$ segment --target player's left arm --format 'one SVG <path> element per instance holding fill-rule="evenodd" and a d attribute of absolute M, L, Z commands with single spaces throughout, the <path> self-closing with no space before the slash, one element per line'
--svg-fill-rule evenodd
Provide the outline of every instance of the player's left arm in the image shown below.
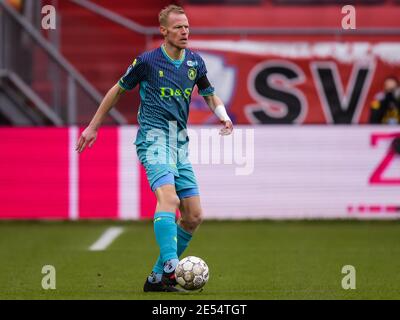
<path fill-rule="evenodd" d="M 220 135 L 228 135 L 232 133 L 233 129 L 233 124 L 230 118 L 227 113 L 223 102 L 215 93 L 215 89 L 210 83 L 206 75 L 206 69 L 203 61 L 203 65 L 202 74 L 199 78 L 196 83 L 199 90 L 199 94 L 202 96 L 209 107 L 215 114 L 224 126 L 220 131 Z"/>
<path fill-rule="evenodd" d="M 224 105 L 222 101 L 217 95 L 213 94 L 211 95 L 203 96 L 204 99 L 209 107 L 215 114 L 224 126 L 220 131 L 221 136 L 222 135 L 228 135 L 232 133 L 233 129 L 233 124 L 230 118 L 227 113 Z"/>
<path fill-rule="evenodd" d="M 209 81 L 207 77 L 207 69 L 204 60 L 198 55 L 198 63 L 199 61 L 196 83 L 200 95 L 202 96 L 209 107 L 215 114 L 224 126 L 220 131 L 220 135 L 228 135 L 232 133 L 233 129 L 233 124 L 231 120 L 226 111 L 223 101 L 215 94 L 215 90 Z"/>

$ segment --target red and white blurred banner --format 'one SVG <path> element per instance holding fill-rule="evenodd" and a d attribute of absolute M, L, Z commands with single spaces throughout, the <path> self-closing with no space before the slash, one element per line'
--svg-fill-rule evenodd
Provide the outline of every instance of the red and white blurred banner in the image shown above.
<path fill-rule="evenodd" d="M 211 128 L 191 128 L 191 154 L 196 156 L 193 162 L 200 189 L 205 218 L 212 219 L 250 219 L 357 218 L 400 218 L 400 156 L 391 152 L 390 145 L 394 137 L 400 136 L 400 130 L 395 127 L 385 126 L 237 126 L 233 137 L 218 137 L 218 127 L 211 127 L 215 133 L 211 139 L 219 142 L 218 148 L 210 149 L 221 153 L 223 159 L 203 148 L 205 141 L 201 139 L 201 131 Z M 94 146 L 79 155 L 74 150 L 76 141 L 81 128 L 0 128 L 0 145 L 2 152 L 0 159 L 0 219 L 140 219 L 152 217 L 155 205 L 155 199 L 149 188 L 143 167 L 139 164 L 133 143 L 137 127 L 103 127 Z"/>

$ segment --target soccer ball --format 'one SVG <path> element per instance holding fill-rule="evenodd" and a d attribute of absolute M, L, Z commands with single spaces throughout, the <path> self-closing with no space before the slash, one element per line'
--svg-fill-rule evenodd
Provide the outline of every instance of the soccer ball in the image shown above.
<path fill-rule="evenodd" d="M 189 256 L 182 259 L 176 267 L 175 272 L 176 279 L 179 285 L 188 290 L 196 290 L 202 288 L 207 282 L 209 278 L 209 269 L 206 263 L 200 258 L 192 256 Z"/>

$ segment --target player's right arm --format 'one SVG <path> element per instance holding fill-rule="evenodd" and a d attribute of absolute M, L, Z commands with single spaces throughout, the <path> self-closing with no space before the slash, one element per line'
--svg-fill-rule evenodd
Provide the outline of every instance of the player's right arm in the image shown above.
<path fill-rule="evenodd" d="M 87 146 L 91 147 L 96 140 L 99 128 L 105 117 L 110 110 L 117 102 L 121 94 L 127 90 L 131 90 L 144 79 L 146 71 L 146 66 L 142 61 L 141 57 L 137 57 L 128 68 L 125 74 L 121 78 L 118 83 L 113 86 L 107 93 L 100 105 L 96 113 L 87 128 L 82 133 L 77 143 L 76 149 L 80 154 Z"/>
<path fill-rule="evenodd" d="M 77 143 L 76 149 L 80 154 L 87 146 L 92 147 L 97 138 L 98 130 L 107 114 L 111 109 L 118 101 L 120 96 L 125 90 L 121 88 L 117 83 L 109 90 L 103 99 L 98 109 L 92 119 L 90 123 L 82 133 Z"/>

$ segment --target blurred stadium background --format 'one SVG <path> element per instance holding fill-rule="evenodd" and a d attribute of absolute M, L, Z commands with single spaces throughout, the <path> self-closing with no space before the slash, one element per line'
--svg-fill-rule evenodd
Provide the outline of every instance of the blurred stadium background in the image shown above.
<path fill-rule="evenodd" d="M 300 271 L 305 272 L 321 258 L 321 267 L 350 263 L 352 258 L 382 277 L 364 288 L 380 288 L 370 295 L 364 292 L 357 298 L 398 297 L 399 276 L 392 271 L 400 266 L 398 240 L 400 209 L 400 158 L 392 143 L 400 136 L 399 125 L 370 125 L 369 120 L 372 105 L 388 76 L 400 77 L 400 0 L 333 1 L 324 0 L 182 0 L 173 3 L 184 6 L 191 26 L 190 47 L 200 52 L 208 65 L 209 75 L 235 124 L 235 135 L 220 144 L 227 161 L 194 165 L 200 187 L 205 219 L 229 221 L 205 223 L 193 252 L 211 262 L 223 283 L 223 259 L 230 257 L 210 250 L 206 236 L 218 242 L 219 222 L 226 230 L 227 244 L 219 249 L 225 250 L 242 230 L 243 250 L 247 249 L 246 238 L 256 249 L 258 241 L 278 245 L 271 248 L 268 265 L 255 255 L 248 258 L 257 260 L 262 273 L 275 274 L 281 262 L 296 269 L 296 261 L 305 257 L 299 252 L 318 245 Z M 31 260 L 38 264 L 53 260 L 67 268 L 73 260 L 63 260 L 76 241 L 79 248 L 88 247 L 107 225 L 123 224 L 121 220 L 148 220 L 154 213 L 155 199 L 148 186 L 144 170 L 139 164 L 133 144 L 137 126 L 136 116 L 139 104 L 138 88 L 125 94 L 107 118 L 95 146 L 79 156 L 74 149 L 79 134 L 89 122 L 106 91 L 115 84 L 138 53 L 160 46 L 157 15 L 160 9 L 172 2 L 163 0 L 129 1 L 125 0 L 0 0 L 0 208 L 0 255 L 4 274 L 16 272 L 26 260 L 24 253 L 31 252 L 30 240 L 39 258 Z M 314 289 L 305 293 L 299 274 L 279 274 L 280 279 L 297 279 L 289 294 L 282 294 L 278 282 L 267 282 L 261 289 L 272 288 L 270 296 L 256 286 L 260 279 L 251 279 L 253 295 L 218 295 L 218 288 L 210 285 L 215 294 L 204 298 L 349 297 L 339 292 L 339 270 L 323 284 L 313 282 L 311 273 L 306 281 Z M 189 127 L 199 134 L 203 128 L 219 128 L 217 120 L 196 93 L 192 100 Z M 29 288 L 40 278 L 39 274 L 14 287 L 10 279 L 0 278 L 6 298 L 46 297 L 38 288 L 35 296 Z M 265 224 L 259 240 L 251 239 L 252 229 L 264 226 L 245 221 L 241 229 L 233 220 L 261 219 L 327 219 L 331 222 Z M 146 228 L 148 242 L 153 242 L 150 223 L 127 225 L 131 236 L 113 244 L 121 250 L 132 250 L 132 241 L 142 242 L 137 236 L 138 228 Z M 356 30 L 342 30 L 342 6 L 351 4 L 356 8 Z M 56 29 L 42 29 L 42 7 L 49 4 L 56 8 Z M 143 268 L 143 277 L 137 280 L 139 288 L 155 257 L 155 244 Z M 95 225 L 65 223 L 66 220 L 103 220 Z M 73 287 L 65 297 L 91 297 Z M 279 243 L 290 258 L 275 261 Z M 94 270 L 107 260 L 97 256 L 89 264 Z M 335 222 L 331 219 L 366 219 L 370 222 Z M 32 220 L 57 220 L 61 224 L 32 223 Z M 355 244 L 342 256 L 340 249 L 347 244 Z M 108 287 L 122 288 L 126 283 L 121 280 Z M 115 288 L 113 298 L 125 296 Z M 380 256 L 380 264 L 374 265 L 373 256 Z M 54 246 L 50 253 L 44 249 L 45 244 Z M 332 250 L 332 255 L 323 257 L 325 250 Z M 59 256 L 50 254 L 63 247 Z M 75 239 L 62 242 L 60 236 Z M 82 266 L 89 261 L 79 257 Z M 74 296 L 73 290 L 78 290 L 82 295 Z M 335 288 L 324 292 L 320 287 Z M 91 293 L 99 289 L 96 282 Z M 114 253 L 112 259 L 123 259 Z M 138 277 L 133 273 L 125 276 Z"/>

